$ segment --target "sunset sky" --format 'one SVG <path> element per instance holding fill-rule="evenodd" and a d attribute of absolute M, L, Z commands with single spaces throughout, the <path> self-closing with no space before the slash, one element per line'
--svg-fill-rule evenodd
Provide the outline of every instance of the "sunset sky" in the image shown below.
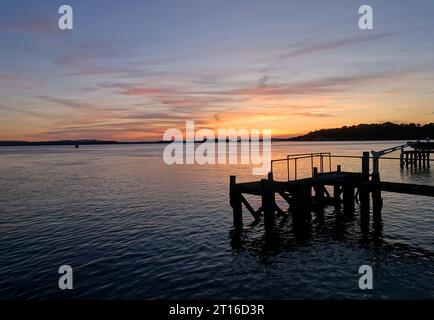
<path fill-rule="evenodd" d="M 273 136 L 291 136 L 317 129 L 364 123 L 391 121 L 401 123 L 413 122 L 422 123 L 434 122 L 434 1 L 333 1 L 215 0 L 129 1 L 99 0 L 27 1 L 15 0 L 0 2 L 0 140 L 47 140 L 72 139 L 161 140 L 164 131 L 169 128 L 184 128 L 186 120 L 195 120 L 197 126 L 209 128 L 245 128 L 272 129 Z M 61 4 L 70 4 L 74 10 L 74 31 L 62 31 L 57 28 L 58 9 Z M 358 9 L 361 4 L 371 4 L 374 10 L 374 30 L 361 31 L 358 27 Z"/>

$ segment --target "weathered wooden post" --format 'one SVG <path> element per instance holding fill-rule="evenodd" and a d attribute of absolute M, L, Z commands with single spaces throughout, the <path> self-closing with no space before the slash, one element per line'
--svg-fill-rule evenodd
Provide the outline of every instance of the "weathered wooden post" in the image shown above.
<path fill-rule="evenodd" d="M 381 186 L 380 175 L 375 175 L 377 176 L 373 176 L 371 181 L 372 189 L 373 211 L 373 216 L 374 224 L 378 225 L 379 224 L 381 223 L 381 214 L 383 203 L 383 201 L 381 193 Z"/>
<path fill-rule="evenodd" d="M 409 154 L 407 150 L 405 153 L 405 161 L 406 169 L 408 169 L 409 165 Z"/>
<path fill-rule="evenodd" d="M 323 206 L 324 204 L 324 186 L 320 183 L 316 182 L 314 185 L 315 196 L 316 204 L 320 206 Z M 318 169 L 319 168 L 315 167 L 313 169 L 313 177 L 319 176 L 318 175 Z"/>
<path fill-rule="evenodd" d="M 381 221 L 381 214 L 383 199 L 382 201 L 381 194 L 380 176 L 379 169 L 379 156 L 378 156 L 374 154 L 373 161 L 373 171 L 371 181 L 371 188 L 373 203 L 373 215 L 374 223 L 382 222 Z"/>
<path fill-rule="evenodd" d="M 236 228 L 241 228 L 243 223 L 242 218 L 242 206 L 241 193 L 237 190 L 236 181 L 236 176 L 230 176 L 230 204 L 233 209 L 233 223 Z"/>
<path fill-rule="evenodd" d="M 370 169 L 369 160 L 370 162 L 370 157 L 369 152 L 363 152 L 362 161 L 362 180 L 363 182 L 367 182 L 369 179 Z"/>
<path fill-rule="evenodd" d="M 417 168 L 417 151 L 415 151 L 417 150 L 413 151 L 413 159 L 414 163 L 413 166 L 416 170 Z"/>
<path fill-rule="evenodd" d="M 293 200 L 293 208 L 294 220 L 297 222 L 303 222 L 310 218 L 311 201 L 312 195 L 312 186 L 305 184 L 300 184 L 297 189 L 294 195 L 295 197 Z"/>
<path fill-rule="evenodd" d="M 341 190 L 339 185 L 337 184 L 336 183 L 333 187 L 333 200 L 335 208 L 338 209 L 341 207 L 341 200 L 340 196 Z"/>
<path fill-rule="evenodd" d="M 337 184 L 336 183 L 333 187 L 333 195 L 335 208 L 338 209 L 341 207 L 341 201 L 340 196 L 341 190 L 339 185 Z M 340 173 L 341 171 L 341 165 L 337 165 L 337 173 Z"/>
<path fill-rule="evenodd" d="M 400 168 L 403 169 L 404 167 L 404 148 L 401 148 L 400 159 Z"/>
<path fill-rule="evenodd" d="M 369 223 L 370 200 L 369 193 L 369 160 L 370 162 L 369 156 L 369 152 L 363 152 L 362 163 L 362 179 L 359 191 L 360 196 L 360 200 L 361 222 L 363 226 Z"/>
<path fill-rule="evenodd" d="M 269 229 L 273 227 L 274 220 L 275 202 L 275 196 L 270 181 L 266 179 L 262 179 L 261 182 L 261 186 L 262 190 L 261 194 L 262 200 L 262 207 L 264 214 L 264 224 L 266 229 Z"/>
<path fill-rule="evenodd" d="M 418 163 L 418 154 L 416 150 L 414 151 L 413 152 L 413 160 L 414 164 L 413 165 L 415 169 L 417 169 Z"/>
<path fill-rule="evenodd" d="M 355 189 L 353 184 L 351 181 L 345 180 L 347 181 L 344 181 L 342 186 L 343 202 L 344 213 L 347 214 L 351 214 L 354 212 L 355 198 Z"/>
<path fill-rule="evenodd" d="M 373 206 L 373 215 L 374 223 L 378 224 L 379 223 L 381 222 L 381 213 L 383 204 L 383 200 L 381 196 L 381 190 L 378 184 L 376 187 L 374 184 L 374 188 L 372 192 Z"/>
<path fill-rule="evenodd" d="M 352 214 L 354 211 L 354 201 L 355 195 L 354 193 L 355 189 L 353 185 L 349 182 L 348 181 L 343 183 L 343 199 L 344 213 L 348 214 Z"/>

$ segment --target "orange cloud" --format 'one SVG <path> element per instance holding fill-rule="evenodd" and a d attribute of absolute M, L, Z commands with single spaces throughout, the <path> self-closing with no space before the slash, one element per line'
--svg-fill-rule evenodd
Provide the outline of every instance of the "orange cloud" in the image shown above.
<path fill-rule="evenodd" d="M 121 93 L 125 95 L 136 96 L 154 95 L 159 94 L 171 94 L 174 92 L 171 90 L 158 88 L 144 87 L 133 87 L 131 88 L 126 88 L 121 91 Z"/>

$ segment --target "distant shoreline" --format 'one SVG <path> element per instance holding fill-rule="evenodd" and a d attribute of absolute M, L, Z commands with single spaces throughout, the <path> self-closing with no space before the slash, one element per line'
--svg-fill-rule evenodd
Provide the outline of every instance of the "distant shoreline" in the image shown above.
<path fill-rule="evenodd" d="M 324 129 L 313 131 L 307 134 L 295 137 L 287 138 L 272 138 L 272 142 L 298 141 L 301 142 L 318 142 L 322 141 L 326 142 L 365 141 L 397 141 L 424 140 L 429 137 L 434 138 L 434 123 L 422 125 L 416 124 L 396 124 L 388 122 L 380 124 L 361 124 L 353 126 L 345 126 L 340 128 Z M 172 141 L 139 141 L 127 142 L 111 140 L 107 141 L 92 139 L 80 139 L 78 140 L 63 140 L 35 142 L 29 141 L 0 141 L 0 146 L 40 146 L 91 145 L 117 145 L 140 144 L 168 144 Z M 194 141 L 201 144 L 204 141 Z M 216 138 L 215 142 L 219 143 Z"/>
<path fill-rule="evenodd" d="M 173 141 L 155 141 L 133 142 L 109 141 L 82 142 L 81 141 L 54 141 L 34 142 L 20 141 L 14 142 L 4 141 L 0 141 L 0 147 L 29 146 L 73 146 L 77 145 L 79 146 L 94 145 L 147 145 L 164 144 L 168 144 Z M 282 139 L 276 138 L 271 140 L 273 142 L 339 142 L 370 142 L 375 141 L 379 142 L 396 141 L 415 141 L 418 139 L 382 139 L 360 140 L 308 140 L 288 139 L 286 138 Z M 205 141 L 195 141 L 195 143 L 202 143 Z M 220 143 L 217 140 L 216 143 Z"/>

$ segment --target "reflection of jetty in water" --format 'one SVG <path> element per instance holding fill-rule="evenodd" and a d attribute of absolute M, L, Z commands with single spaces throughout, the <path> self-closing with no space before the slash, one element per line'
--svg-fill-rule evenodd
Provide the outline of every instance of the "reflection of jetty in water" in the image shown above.
<path fill-rule="evenodd" d="M 383 204 L 382 191 L 434 197 L 434 186 L 380 181 L 379 159 L 400 160 L 401 167 L 403 167 L 404 147 L 412 147 L 423 156 L 419 156 L 421 167 L 425 165 L 429 168 L 430 159 L 429 158 L 430 148 L 421 147 L 421 142 L 393 147 L 380 151 L 373 151 L 371 157 L 369 152 L 364 152 L 362 156 L 339 156 L 328 153 L 319 153 L 288 155 L 286 158 L 273 160 L 271 164 L 271 171 L 268 175 L 268 179 L 263 179 L 259 181 L 237 183 L 235 175 L 230 178 L 230 204 L 233 209 L 233 219 L 235 228 L 241 228 L 243 223 L 242 209 L 243 205 L 256 221 L 263 217 L 265 229 L 273 229 L 276 215 L 291 215 L 295 225 L 302 226 L 309 222 L 312 216 L 310 212 L 321 212 L 325 206 L 334 206 L 336 212 L 340 212 L 343 207 L 343 216 L 352 216 L 357 202 L 360 206 L 360 220 L 362 230 L 369 227 L 371 201 L 372 197 L 372 215 L 375 229 L 381 228 L 381 213 Z M 331 167 L 332 158 L 349 158 L 361 160 L 361 172 L 343 172 L 339 164 L 334 172 Z M 287 181 L 276 181 L 273 177 L 273 165 L 277 162 L 286 162 L 287 176 Z M 297 174 L 299 161 L 305 159 L 310 160 L 311 177 L 298 179 Z M 255 210 L 244 195 L 261 197 L 261 206 Z M 384 155 L 401 149 L 401 158 L 385 158 Z M 276 196 L 280 197 L 288 206 L 288 211 L 283 210 L 276 202 Z M 290 171 L 293 167 L 294 178 L 290 180 Z M 319 168 L 314 166 L 314 162 L 319 162 Z M 369 168 L 372 160 L 372 174 Z"/>
<path fill-rule="evenodd" d="M 374 270 L 374 291 L 369 293 L 369 298 L 415 298 L 432 296 L 434 292 L 430 281 L 434 264 L 434 254 L 431 247 L 415 242 L 410 242 L 383 232 L 381 224 L 363 229 L 359 227 L 357 207 L 354 215 L 347 215 L 342 211 L 330 207 L 312 213 L 312 218 L 298 224 L 290 215 L 276 216 L 273 227 L 263 230 L 263 219 L 249 223 L 246 220 L 244 228 L 232 227 L 228 235 L 232 253 L 232 267 L 234 272 L 250 280 L 254 289 L 254 299 L 268 294 L 270 298 L 288 297 L 300 299 L 305 298 L 335 299 L 339 297 L 367 298 L 362 292 L 355 291 L 359 278 L 358 269 L 360 265 L 369 264 Z M 277 287 L 279 294 L 273 294 Z"/>
<path fill-rule="evenodd" d="M 282 252 L 289 251 L 297 247 L 301 247 L 306 243 L 316 236 L 320 235 L 323 237 L 337 241 L 347 241 L 350 236 L 352 241 L 357 241 L 356 245 L 362 246 L 372 244 L 379 246 L 383 244 L 382 229 L 381 223 L 375 226 L 372 233 L 368 228 L 363 228 L 360 233 L 354 230 L 354 225 L 355 215 L 348 214 L 341 210 L 330 210 L 326 213 L 323 209 L 317 208 L 311 213 L 311 219 L 307 219 L 303 221 L 291 218 L 291 215 L 279 216 L 274 219 L 273 225 L 266 228 L 264 233 L 257 234 L 257 230 L 261 227 L 262 222 L 257 220 L 254 221 L 245 228 L 232 228 L 229 235 L 231 242 L 232 249 L 238 252 L 245 250 L 254 255 L 266 258 L 267 257 L 277 255 Z M 356 232 L 359 236 L 355 237 Z"/>
<path fill-rule="evenodd" d="M 344 242 L 352 247 L 367 248 L 375 249 L 378 257 L 383 254 L 393 257 L 399 257 L 403 259 L 406 257 L 413 257 L 427 259 L 434 259 L 434 253 L 428 250 L 418 246 L 411 246 L 404 243 L 393 241 L 386 241 L 383 237 L 382 223 L 375 225 L 372 230 L 368 227 L 357 230 L 358 229 L 355 223 L 356 215 L 347 215 L 341 210 L 328 210 L 325 212 L 322 210 L 315 210 L 312 215 L 312 219 L 301 222 L 293 219 L 289 216 L 277 216 L 272 227 L 268 228 L 262 233 L 258 233 L 258 228 L 261 228 L 262 221 L 253 221 L 244 228 L 233 227 L 229 232 L 230 244 L 233 251 L 237 253 L 246 252 L 261 259 L 261 262 L 267 264 L 267 258 L 277 256 L 282 253 L 289 252 L 296 250 L 302 250 L 306 246 L 310 247 L 316 245 L 311 243 L 324 242 L 323 239 L 335 242 Z"/>

